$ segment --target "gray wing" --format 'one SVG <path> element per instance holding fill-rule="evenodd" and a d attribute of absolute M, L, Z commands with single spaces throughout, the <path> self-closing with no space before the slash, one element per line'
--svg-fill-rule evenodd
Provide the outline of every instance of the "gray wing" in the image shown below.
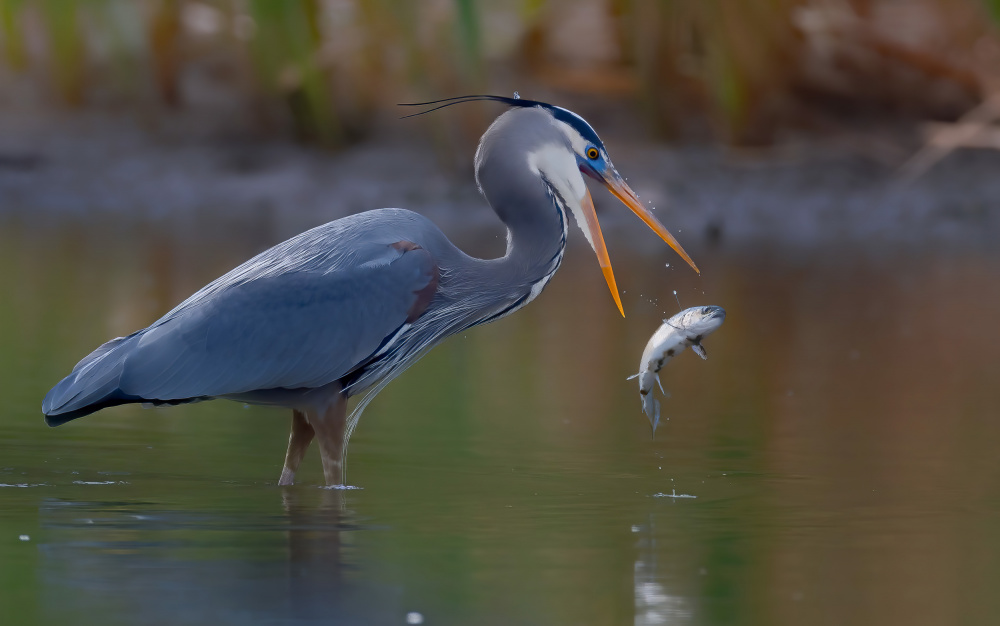
<path fill-rule="evenodd" d="M 438 267 L 430 253 L 399 234 L 408 232 L 418 238 L 420 226 L 411 218 L 387 221 L 385 215 L 335 222 L 306 233 L 266 251 L 201 290 L 147 329 L 108 343 L 87 357 L 45 397 L 42 410 L 48 415 L 83 414 L 111 404 L 145 399 L 167 401 L 236 394 L 261 389 L 318 387 L 339 379 L 370 357 L 416 313 L 427 307 L 437 284 Z"/>
<path fill-rule="evenodd" d="M 421 292 L 433 279 L 433 260 L 423 249 L 401 252 L 386 246 L 384 263 L 324 273 L 298 272 L 249 281 L 187 309 L 143 334 L 126 360 L 119 387 L 127 395 L 164 400 L 235 394 L 260 389 L 318 387 L 341 378 L 371 355 L 405 323 Z"/>

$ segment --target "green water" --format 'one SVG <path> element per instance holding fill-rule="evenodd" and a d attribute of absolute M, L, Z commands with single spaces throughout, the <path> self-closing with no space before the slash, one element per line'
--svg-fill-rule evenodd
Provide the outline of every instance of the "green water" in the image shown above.
<path fill-rule="evenodd" d="M 78 359 L 105 339 L 142 327 L 206 282 L 279 238 L 266 224 L 117 223 L 11 218 L 0 222 L 0 485 L 0 623 L 13 624 L 402 624 L 415 612 L 428 624 L 983 624 L 1000 622 L 1000 329 L 1000 255 L 916 251 L 891 255 L 841 249 L 791 253 L 693 249 L 704 273 L 698 278 L 670 255 L 638 256 L 620 232 L 608 240 L 628 318 L 620 319 L 589 250 L 575 247 L 546 293 L 519 314 L 449 340 L 395 382 L 367 409 L 349 449 L 348 491 L 324 490 L 317 452 L 310 450 L 295 488 L 276 487 L 290 421 L 284 412 L 220 401 L 159 410 L 122 406 L 49 430 L 38 413 L 42 396 Z M 664 421 L 652 441 L 631 373 L 659 318 L 676 310 L 675 288 L 683 306 L 717 303 L 729 311 L 725 325 L 707 341 L 708 361 L 684 354 L 664 369 Z"/>

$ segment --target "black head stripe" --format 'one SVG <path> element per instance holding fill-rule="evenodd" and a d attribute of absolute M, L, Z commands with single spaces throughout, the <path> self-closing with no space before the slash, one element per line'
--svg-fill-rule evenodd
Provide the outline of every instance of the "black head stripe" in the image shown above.
<path fill-rule="evenodd" d="M 497 101 L 512 107 L 539 107 L 545 109 L 556 119 L 569 125 L 588 141 L 602 149 L 604 148 L 603 143 L 590 125 L 580 116 L 566 109 L 543 102 L 520 98 L 511 98 L 492 95 L 476 94 L 418 103 L 401 103 L 397 106 L 421 106 L 438 105 L 421 112 L 405 116 L 404 118 L 420 115 L 457 104 L 478 101 Z"/>
<path fill-rule="evenodd" d="M 599 148 L 603 149 L 604 145 L 592 127 L 580 116 L 566 109 L 548 104 L 538 103 L 551 112 L 556 119 L 569 125 L 577 131 L 585 139 Z"/>

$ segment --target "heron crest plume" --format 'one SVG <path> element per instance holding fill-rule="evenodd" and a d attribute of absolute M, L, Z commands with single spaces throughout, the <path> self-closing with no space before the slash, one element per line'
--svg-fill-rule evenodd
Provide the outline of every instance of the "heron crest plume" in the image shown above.
<path fill-rule="evenodd" d="M 473 94 L 420 103 L 399 103 L 398 106 L 432 106 L 432 108 L 402 117 L 404 119 L 428 113 L 457 104 L 480 101 L 494 101 L 504 103 L 511 107 L 522 108 L 531 108 L 536 107 L 544 109 L 557 120 L 567 124 L 578 132 L 584 139 L 603 149 L 604 145 L 592 127 L 580 116 L 567 109 L 541 101 L 526 99 L 518 97 L 513 98 L 486 94 Z"/>
<path fill-rule="evenodd" d="M 553 108 L 553 105 L 538 101 L 522 99 L 518 97 L 514 98 L 485 94 L 474 94 L 448 98 L 426 102 L 412 103 L 398 103 L 398 106 L 406 106 L 410 107 L 439 105 L 424 111 L 403 116 L 399 119 L 404 119 L 421 115 L 454 105 L 470 102 L 481 101 L 494 101 L 501 102 L 513 107 L 526 107 L 541 106 L 547 108 Z"/>

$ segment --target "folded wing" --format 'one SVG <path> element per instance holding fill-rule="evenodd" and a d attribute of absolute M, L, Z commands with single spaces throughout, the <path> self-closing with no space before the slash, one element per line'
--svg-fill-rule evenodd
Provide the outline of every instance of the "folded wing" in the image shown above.
<path fill-rule="evenodd" d="M 49 392 L 42 405 L 49 425 L 55 425 L 111 405 L 140 401 L 173 403 L 267 389 L 317 388 L 342 378 L 377 351 L 380 345 L 405 325 L 416 307 L 426 307 L 437 278 L 436 262 L 427 251 L 411 243 L 367 241 L 310 263 L 289 263 L 281 250 L 272 249 L 203 289 L 147 329 L 109 342 L 81 361 L 74 371 Z M 278 270 L 263 257 L 269 253 L 287 260 Z"/>

